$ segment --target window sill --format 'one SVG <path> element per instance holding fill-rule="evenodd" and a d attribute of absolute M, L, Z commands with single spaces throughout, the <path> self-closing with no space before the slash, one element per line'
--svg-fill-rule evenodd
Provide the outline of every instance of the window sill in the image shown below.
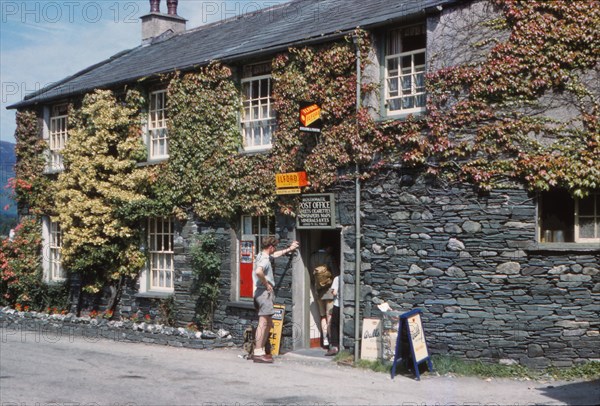
<path fill-rule="evenodd" d="M 174 292 L 163 292 L 153 291 L 149 291 L 147 292 L 140 292 L 136 294 L 135 293 L 135 297 L 141 298 L 162 299 L 166 299 L 172 297 L 174 294 Z"/>
<path fill-rule="evenodd" d="M 67 279 L 65 278 L 63 279 L 51 279 L 46 281 L 46 284 L 49 286 L 56 286 L 63 285 L 66 281 Z"/>
<path fill-rule="evenodd" d="M 244 149 L 245 148 L 240 149 L 240 153 L 246 155 L 247 155 L 269 153 L 272 149 L 272 144 L 268 146 L 258 148 L 254 148 Z"/>
<path fill-rule="evenodd" d="M 410 116 L 418 117 L 426 115 L 426 110 L 424 109 L 416 111 L 401 113 L 389 113 L 384 109 L 382 111 L 382 115 L 379 119 L 375 120 L 379 122 L 392 121 L 398 121 L 407 119 Z"/>
<path fill-rule="evenodd" d="M 525 249 L 525 251 L 532 252 L 600 252 L 600 243 L 535 243 L 529 248 Z"/>
<path fill-rule="evenodd" d="M 59 168 L 61 169 L 44 169 L 43 174 L 46 175 L 56 175 L 61 173 L 64 172 L 64 168 Z"/>
<path fill-rule="evenodd" d="M 137 163 L 138 168 L 139 167 L 143 167 L 148 166 L 155 165 L 168 161 L 169 158 L 167 157 L 163 158 L 157 159 L 153 159 Z"/>

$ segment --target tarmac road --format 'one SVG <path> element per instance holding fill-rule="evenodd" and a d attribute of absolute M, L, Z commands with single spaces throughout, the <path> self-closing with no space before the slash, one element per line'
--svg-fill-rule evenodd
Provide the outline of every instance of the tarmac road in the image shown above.
<path fill-rule="evenodd" d="M 277 357 L 273 365 L 255 364 L 240 357 L 242 350 L 230 349 L 206 351 L 78 337 L 40 335 L 36 332 L 0 329 L 0 406 L 85 405 L 139 406 L 146 405 L 352 405 L 423 405 L 559 405 L 592 405 L 600 403 L 600 382 L 539 382 L 512 380 L 490 380 L 428 376 L 418 382 L 409 377 L 398 376 L 393 380 L 385 374 L 338 365 L 327 358 L 290 353 Z"/>

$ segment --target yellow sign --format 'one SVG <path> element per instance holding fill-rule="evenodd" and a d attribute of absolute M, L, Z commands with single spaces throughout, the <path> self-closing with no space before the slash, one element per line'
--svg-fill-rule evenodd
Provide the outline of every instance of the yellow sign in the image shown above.
<path fill-rule="evenodd" d="M 270 330 L 270 334 L 269 338 L 271 346 L 272 355 L 279 355 L 280 346 L 281 342 L 281 337 L 283 326 L 285 309 L 285 305 L 278 305 L 274 305 L 275 312 L 272 317 L 273 325 L 272 329 Z"/>
<path fill-rule="evenodd" d="M 310 126 L 311 124 L 320 119 L 321 115 L 321 108 L 317 104 L 313 104 L 300 110 L 300 122 L 306 127 Z"/>
<path fill-rule="evenodd" d="M 306 172 L 302 171 L 303 172 L 281 173 L 276 175 L 276 187 L 278 188 L 303 187 L 308 185 L 306 174 Z"/>

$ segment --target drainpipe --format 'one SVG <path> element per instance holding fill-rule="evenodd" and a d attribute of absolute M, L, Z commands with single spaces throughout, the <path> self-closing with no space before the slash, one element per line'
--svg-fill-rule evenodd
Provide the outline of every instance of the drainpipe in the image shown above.
<path fill-rule="evenodd" d="M 355 164 L 355 251 L 355 310 L 354 314 L 355 328 L 354 357 L 354 361 L 358 363 L 359 357 L 359 352 L 361 340 L 360 327 L 360 294 L 361 262 L 361 238 L 360 201 L 361 186 L 359 176 L 359 165 L 357 161 Z M 359 111 L 361 107 L 361 57 L 360 48 L 357 35 L 352 38 L 356 48 L 356 74 L 357 78 L 356 89 L 356 131 L 359 132 Z"/>

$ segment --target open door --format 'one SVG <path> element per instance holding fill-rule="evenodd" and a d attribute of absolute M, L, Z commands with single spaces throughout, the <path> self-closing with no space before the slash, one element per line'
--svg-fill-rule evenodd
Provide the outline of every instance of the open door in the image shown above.
<path fill-rule="evenodd" d="M 311 265 L 311 256 L 316 252 L 327 247 L 331 247 L 331 255 L 335 264 L 335 268 L 339 271 L 341 264 L 341 229 L 317 229 L 315 230 L 299 230 L 299 237 L 301 245 L 301 254 L 304 267 L 304 271 L 301 278 L 297 278 L 294 282 L 302 285 L 302 289 L 294 289 L 294 310 L 295 314 L 294 321 L 297 325 L 302 326 L 297 333 L 300 336 L 295 338 L 295 348 L 317 348 L 323 346 L 323 341 L 321 323 L 321 317 L 318 304 L 315 299 L 316 295 L 313 281 Z"/>

